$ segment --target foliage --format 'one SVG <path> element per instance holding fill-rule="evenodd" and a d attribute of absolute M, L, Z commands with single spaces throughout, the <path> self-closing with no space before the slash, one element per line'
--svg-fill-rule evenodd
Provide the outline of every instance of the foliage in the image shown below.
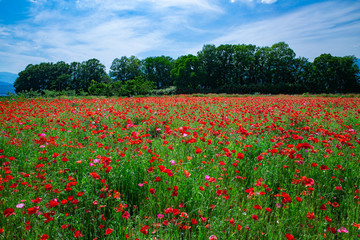
<path fill-rule="evenodd" d="M 100 96 L 124 96 L 145 95 L 150 94 L 154 87 L 154 83 L 146 79 L 141 76 L 139 76 L 134 79 L 132 79 L 125 81 L 117 81 L 107 84 L 103 82 L 99 83 L 92 81 L 88 91 L 91 95 Z"/>
<path fill-rule="evenodd" d="M 148 94 L 150 86 L 140 84 L 142 78 L 152 82 L 155 89 L 160 89 L 175 85 L 178 93 L 252 93 L 256 92 L 263 93 L 279 93 L 296 94 L 306 92 L 318 94 L 323 93 L 360 93 L 360 70 L 357 64 L 357 58 L 353 56 L 336 57 L 329 54 L 322 54 L 311 62 L 303 57 L 297 57 L 294 51 L 284 41 L 268 46 L 261 47 L 253 45 L 240 44 L 206 45 L 195 55 L 190 55 L 181 56 L 175 60 L 168 56 L 150 57 L 141 60 L 134 56 L 117 58 L 113 60 L 110 70 L 109 75 L 106 74 L 105 67 L 98 59 L 91 59 L 81 63 L 75 62 L 68 64 L 64 62 L 52 63 L 42 63 L 35 65 L 30 64 L 21 72 L 14 84 L 16 93 L 31 89 L 42 93 L 46 90 L 56 91 L 75 90 L 78 95 L 91 89 L 94 95 L 115 96 L 127 96 L 139 94 Z"/>
<path fill-rule="evenodd" d="M 156 88 L 160 88 L 159 89 L 168 87 L 172 85 L 173 84 L 171 76 L 171 70 L 173 69 L 174 61 L 171 57 L 163 56 L 159 56 L 161 57 L 149 57 L 143 60 L 144 76 L 155 84 Z"/>
<path fill-rule="evenodd" d="M 176 86 L 170 86 L 170 87 L 162 89 L 154 89 L 152 92 L 153 95 L 161 96 L 162 95 L 175 95 L 177 91 L 177 90 Z"/>
<path fill-rule="evenodd" d="M 137 57 L 133 56 L 129 57 L 123 56 L 124 57 L 114 59 L 110 68 L 110 77 L 115 81 L 124 81 L 128 80 L 133 79 L 141 75 L 141 62 Z"/>

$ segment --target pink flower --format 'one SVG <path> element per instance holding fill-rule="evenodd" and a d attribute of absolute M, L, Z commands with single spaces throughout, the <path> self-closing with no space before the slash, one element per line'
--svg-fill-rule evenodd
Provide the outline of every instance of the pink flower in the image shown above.
<path fill-rule="evenodd" d="M 16 207 L 16 208 L 20 208 L 20 209 L 24 207 L 26 205 L 23 203 L 19 203 L 21 204 L 17 204 Z"/>
<path fill-rule="evenodd" d="M 173 160 L 170 160 L 171 165 L 175 165 L 177 163 Z"/>
<path fill-rule="evenodd" d="M 210 176 L 206 175 L 205 178 L 207 180 L 211 179 L 210 178 Z"/>
<path fill-rule="evenodd" d="M 141 187 L 143 186 L 143 183 L 139 183 L 138 186 Z"/>
<path fill-rule="evenodd" d="M 339 233 L 345 232 L 343 233 L 348 233 L 348 230 L 346 228 L 342 227 L 336 231 L 340 232 Z"/>
<path fill-rule="evenodd" d="M 165 215 L 159 214 L 156 216 L 160 219 L 162 219 L 164 216 Z"/>
<path fill-rule="evenodd" d="M 217 237 L 215 235 L 211 235 L 209 238 L 209 240 L 217 240 Z"/>

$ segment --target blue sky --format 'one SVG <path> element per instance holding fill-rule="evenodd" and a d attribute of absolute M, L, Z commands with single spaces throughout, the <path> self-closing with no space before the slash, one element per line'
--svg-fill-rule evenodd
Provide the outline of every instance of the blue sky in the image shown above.
<path fill-rule="evenodd" d="M 360 0 L 336 0 L 332 1 L 316 0 L 180 0 L 23 0 L 0 0 L 0 72 L 8 72 L 17 73 L 25 68 L 29 63 L 36 64 L 42 62 L 56 62 L 62 60 L 69 63 L 73 61 L 82 61 L 97 57 L 108 69 L 114 58 L 134 55 L 142 59 L 149 56 L 167 55 L 176 58 L 189 53 L 196 54 L 204 44 L 254 44 L 258 46 L 268 46 L 284 40 L 299 56 L 306 57 L 311 61 L 322 53 L 330 53 L 336 56 L 354 55 L 360 58 Z"/>

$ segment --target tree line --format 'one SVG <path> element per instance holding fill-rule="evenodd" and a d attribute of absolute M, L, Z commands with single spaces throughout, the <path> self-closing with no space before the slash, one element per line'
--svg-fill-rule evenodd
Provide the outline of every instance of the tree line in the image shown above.
<path fill-rule="evenodd" d="M 275 93 L 351 93 L 360 92 L 359 75 L 359 68 L 356 57 L 350 56 L 339 57 L 328 54 L 322 54 L 311 62 L 303 57 L 297 57 L 294 51 L 285 42 L 280 42 L 268 47 L 260 47 L 249 44 L 234 45 L 228 44 L 218 46 L 206 44 L 196 55 L 189 54 L 176 59 L 166 56 L 149 57 L 142 60 L 134 56 L 117 58 L 113 60 L 109 73 L 107 73 L 104 65 L 97 59 L 92 59 L 82 62 L 75 62 L 68 64 L 62 61 L 54 63 L 29 64 L 19 75 L 14 84 L 16 93 L 29 90 L 42 92 L 46 90 L 58 91 L 73 90 L 77 93 L 83 92 L 96 95 L 128 95 L 147 94 L 153 89 L 163 89 L 175 85 L 178 93 Z"/>

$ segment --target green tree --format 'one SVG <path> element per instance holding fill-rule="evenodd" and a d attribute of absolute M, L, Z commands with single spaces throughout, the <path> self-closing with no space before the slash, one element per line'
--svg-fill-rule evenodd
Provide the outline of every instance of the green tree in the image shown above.
<path fill-rule="evenodd" d="M 255 68 L 256 70 L 255 61 L 255 57 L 256 49 L 257 49 L 255 45 L 247 45 L 243 44 L 241 45 L 235 45 L 234 54 L 234 68 L 235 66 L 234 72 L 235 82 L 240 85 L 246 84 L 250 84 L 255 83 L 255 74 L 256 76 Z"/>
<path fill-rule="evenodd" d="M 175 62 L 174 67 L 171 72 L 171 74 L 175 82 L 177 88 L 179 92 L 188 93 L 198 91 L 202 89 L 204 85 L 203 83 L 204 75 L 202 69 L 200 60 L 195 56 L 190 54 L 188 55 L 179 57 Z"/>
<path fill-rule="evenodd" d="M 58 91 L 66 90 L 69 86 L 71 78 L 70 72 L 70 65 L 62 61 L 60 61 L 53 65 L 51 70 L 52 74 L 51 80 L 49 85 L 49 89 L 53 90 Z"/>
<path fill-rule="evenodd" d="M 269 60 L 270 61 L 269 57 L 270 47 L 258 47 L 255 53 L 255 76 L 256 84 L 258 85 L 267 84 L 271 83 L 270 64 Z"/>
<path fill-rule="evenodd" d="M 236 76 L 235 73 L 235 63 L 234 59 L 235 53 L 235 49 L 234 45 L 227 44 L 225 45 L 220 45 L 216 50 L 216 56 L 218 65 L 217 69 L 217 73 L 216 75 L 218 76 L 217 81 L 217 86 L 221 86 L 227 84 L 233 84 L 237 82 Z"/>
<path fill-rule="evenodd" d="M 144 60 L 143 61 L 144 74 L 147 79 L 151 81 L 155 84 L 157 88 L 162 88 L 170 86 L 174 83 L 172 83 L 171 75 L 170 73 L 173 68 L 174 64 L 174 60 L 170 57 L 166 56 L 162 56 L 158 57 L 149 57 Z"/>
<path fill-rule="evenodd" d="M 24 70 L 18 73 L 18 77 L 15 81 L 14 84 L 15 92 L 18 93 L 22 92 L 23 91 L 32 89 L 34 90 L 38 90 L 40 89 L 40 85 L 38 79 L 36 75 L 38 66 L 37 65 L 29 64 Z"/>
<path fill-rule="evenodd" d="M 98 83 L 106 81 L 107 77 L 106 71 L 105 70 L 105 66 L 97 59 L 92 59 L 85 61 L 78 65 L 76 71 L 77 81 L 79 81 L 76 85 L 76 90 L 80 90 L 87 91 L 91 84 L 92 79 L 93 80 Z"/>
<path fill-rule="evenodd" d="M 219 77 L 219 70 L 218 72 L 219 65 L 219 61 L 217 57 L 217 50 L 215 45 L 204 45 L 201 51 L 198 52 L 198 58 L 202 67 L 204 75 L 204 76 L 206 80 L 204 83 L 204 87 L 209 91 L 216 89 L 218 86 L 217 80 Z"/>
<path fill-rule="evenodd" d="M 289 45 L 284 42 L 280 42 L 273 45 L 272 46 L 267 53 L 268 61 L 270 68 L 269 68 L 271 80 L 271 84 L 288 83 L 293 83 L 294 81 L 292 72 L 294 71 L 295 52 L 289 47 Z"/>
<path fill-rule="evenodd" d="M 123 56 L 124 57 L 114 59 L 110 68 L 110 77 L 115 81 L 123 81 L 136 78 L 136 77 L 141 75 L 142 62 L 136 57 L 134 56 L 129 57 Z"/>
<path fill-rule="evenodd" d="M 311 83 L 317 87 L 317 92 L 336 93 L 355 92 L 359 91 L 359 68 L 356 63 L 356 59 L 354 56 L 338 57 L 333 56 L 330 54 L 321 54 L 320 56 L 314 59 L 311 78 Z"/>

